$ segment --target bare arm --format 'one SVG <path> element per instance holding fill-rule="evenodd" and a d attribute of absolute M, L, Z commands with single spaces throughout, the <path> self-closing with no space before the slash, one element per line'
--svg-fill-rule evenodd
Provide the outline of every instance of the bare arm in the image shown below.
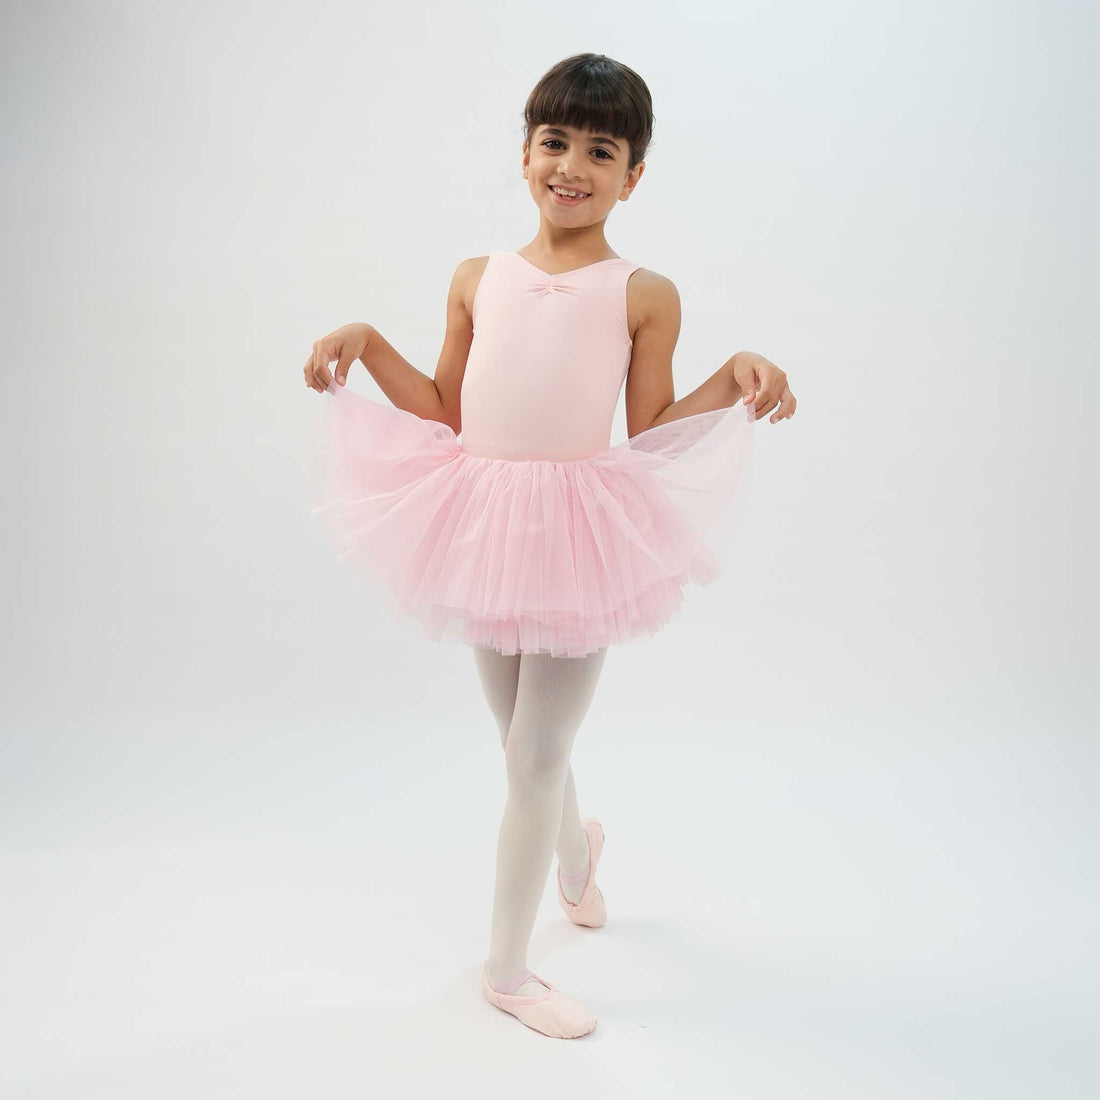
<path fill-rule="evenodd" d="M 461 389 L 473 336 L 472 307 L 474 294 L 488 260 L 487 255 L 463 260 L 456 269 L 447 301 L 447 318 L 445 338 L 435 372 L 435 385 L 443 406 L 443 422 L 449 425 L 456 434 L 461 434 Z"/>
<path fill-rule="evenodd" d="M 432 419 L 448 425 L 458 434 L 461 430 L 460 391 L 473 334 L 470 310 L 471 281 L 475 287 L 485 258 L 463 260 L 454 271 L 447 301 L 446 333 L 434 380 L 411 364 L 375 329 L 371 327 L 368 344 L 359 358 L 388 399 L 397 407 L 413 413 L 423 419 Z"/>
<path fill-rule="evenodd" d="M 732 357 L 696 389 L 678 401 L 674 400 L 672 358 L 681 327 L 681 308 L 678 292 L 672 280 L 644 269 L 628 283 L 628 290 L 634 297 L 633 304 L 641 318 L 635 333 L 625 393 L 628 435 L 632 437 L 652 427 L 698 413 L 732 406 L 741 398 L 742 392 L 734 377 Z"/>

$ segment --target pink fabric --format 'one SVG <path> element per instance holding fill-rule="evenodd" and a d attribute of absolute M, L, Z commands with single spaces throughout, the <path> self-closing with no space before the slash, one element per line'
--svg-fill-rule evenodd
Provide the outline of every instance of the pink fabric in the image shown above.
<path fill-rule="evenodd" d="M 580 821 L 588 839 L 589 849 L 589 867 L 584 890 L 575 903 L 567 899 L 562 888 L 562 876 L 559 865 L 558 872 L 557 893 L 559 904 L 573 924 L 595 928 L 605 926 L 607 918 L 606 903 L 601 891 L 596 882 L 596 869 L 601 858 L 605 840 L 605 833 L 601 823 L 594 818 L 586 818 Z"/>
<path fill-rule="evenodd" d="M 654 634 L 680 610 L 685 583 L 710 584 L 722 571 L 707 536 L 730 509 L 751 457 L 753 409 L 743 403 L 671 421 L 610 447 L 611 422 L 630 361 L 625 282 L 638 265 L 616 258 L 558 275 L 547 275 L 513 252 L 492 253 L 473 302 L 474 335 L 462 386 L 462 433 L 333 384 L 323 447 L 326 456 L 324 499 L 312 510 L 325 516 L 343 558 L 351 558 L 387 587 L 397 619 L 412 615 L 430 637 L 488 646 L 508 656 L 523 651 L 579 658 L 613 642 Z"/>
<path fill-rule="evenodd" d="M 594 1014 L 579 1001 L 563 993 L 555 986 L 532 972 L 527 972 L 548 987 L 531 996 L 521 996 L 504 993 L 489 985 L 486 959 L 482 968 L 482 990 L 485 997 L 491 1004 L 513 1015 L 527 1026 L 550 1037 L 573 1038 L 580 1037 L 593 1031 L 598 1021 Z"/>
<path fill-rule="evenodd" d="M 622 258 L 603 261 L 563 274 L 547 275 L 514 252 L 491 254 L 471 306 L 474 332 L 461 389 L 462 448 L 470 455 L 495 458 L 572 460 L 589 457 L 609 448 L 613 414 L 629 367 L 631 347 L 626 315 L 627 278 L 640 266 Z"/>
<path fill-rule="evenodd" d="M 534 972 L 529 969 L 519 974 L 511 981 L 500 987 L 491 986 L 496 992 L 505 994 L 510 996 L 515 995 L 515 991 L 529 980 L 537 977 Z"/>
<path fill-rule="evenodd" d="M 564 873 L 559 870 L 559 877 L 562 881 L 572 885 L 582 885 L 586 883 L 589 875 L 589 866 L 586 865 L 584 869 L 578 872 L 570 874 Z"/>

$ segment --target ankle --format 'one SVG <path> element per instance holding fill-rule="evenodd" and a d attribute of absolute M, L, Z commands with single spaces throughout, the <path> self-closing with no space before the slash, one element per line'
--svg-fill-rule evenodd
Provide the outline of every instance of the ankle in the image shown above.
<path fill-rule="evenodd" d="M 587 834 L 582 828 L 576 842 L 558 850 L 558 860 L 563 879 L 583 881 L 589 868 L 591 852 Z"/>
<path fill-rule="evenodd" d="M 586 865 L 581 871 L 573 873 L 560 872 L 560 876 L 563 884 L 579 887 L 581 887 L 586 883 L 589 873 L 589 861 L 586 859 Z"/>
<path fill-rule="evenodd" d="M 515 985 L 517 980 L 522 975 L 530 972 L 525 962 L 521 965 L 494 965 L 491 960 L 486 960 L 486 972 L 490 986 L 500 992 L 507 991 L 511 986 Z"/>

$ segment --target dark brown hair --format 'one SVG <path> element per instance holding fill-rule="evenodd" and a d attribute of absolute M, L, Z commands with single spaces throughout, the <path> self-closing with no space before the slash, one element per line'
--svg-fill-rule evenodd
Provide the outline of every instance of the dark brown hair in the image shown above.
<path fill-rule="evenodd" d="M 575 55 L 558 62 L 542 76 L 530 94 L 524 109 L 524 139 L 529 143 L 532 132 L 540 125 L 562 125 L 605 134 L 628 141 L 630 149 L 629 171 L 644 159 L 652 141 L 654 122 L 651 94 L 644 80 L 629 67 L 604 55 L 589 52 Z"/>

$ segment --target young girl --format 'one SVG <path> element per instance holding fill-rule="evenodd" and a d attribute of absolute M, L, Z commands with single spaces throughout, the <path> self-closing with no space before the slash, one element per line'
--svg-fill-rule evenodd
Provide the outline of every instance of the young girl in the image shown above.
<path fill-rule="evenodd" d="M 580 818 L 570 758 L 574 738 L 592 700 L 609 644 L 656 633 L 681 607 L 685 582 L 709 583 L 721 572 L 707 537 L 747 466 L 754 419 L 774 409 L 771 422 L 792 416 L 796 406 L 782 370 L 756 354 L 740 351 L 686 398 L 674 401 L 671 360 L 680 325 L 679 297 L 672 281 L 612 252 L 604 236 L 606 217 L 638 186 L 653 125 L 650 92 L 636 72 L 605 56 L 588 53 L 562 60 L 543 76 L 526 102 L 522 168 L 540 217 L 538 232 L 521 251 L 497 251 L 458 264 L 448 297 L 446 337 L 434 380 L 414 368 L 371 325 L 349 324 L 317 342 L 304 368 L 306 386 L 331 396 L 325 500 L 319 505 L 343 549 L 383 583 L 399 618 L 411 613 L 430 637 L 468 643 L 505 749 L 508 794 L 498 839 L 490 947 L 481 975 L 483 996 L 536 1031 L 559 1038 L 590 1033 L 597 1019 L 585 1006 L 527 968 L 527 948 L 552 857 L 557 852 L 557 900 L 572 923 L 594 928 L 606 922 L 604 899 L 594 879 L 605 836 L 599 821 Z M 349 365 L 360 359 L 394 407 L 380 404 L 344 388 Z M 629 439 L 610 447 L 611 423 L 624 380 Z"/>

